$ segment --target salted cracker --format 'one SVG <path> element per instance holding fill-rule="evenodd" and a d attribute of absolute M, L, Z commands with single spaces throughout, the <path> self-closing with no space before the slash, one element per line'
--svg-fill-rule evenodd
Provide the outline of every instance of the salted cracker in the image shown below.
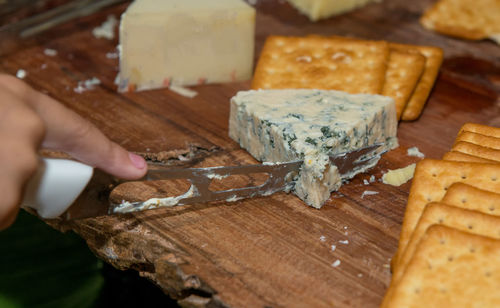
<path fill-rule="evenodd" d="M 339 90 L 351 93 L 359 93 L 376 94 L 381 93 L 385 78 L 386 64 L 389 53 L 387 42 L 377 41 L 346 40 L 338 38 L 315 36 L 300 37 L 280 36 L 269 36 L 265 43 L 257 65 L 252 83 L 252 89 L 277 89 L 296 88 L 319 89 L 330 89 Z"/>
<path fill-rule="evenodd" d="M 465 123 L 461 128 L 459 132 L 459 134 L 463 133 L 464 132 L 471 132 L 481 134 L 487 136 L 493 137 L 500 138 L 500 128 L 481 124 L 473 123 Z"/>
<path fill-rule="evenodd" d="M 438 74 L 443 60 L 443 52 L 441 48 L 429 46 L 409 45 L 405 44 L 391 43 L 389 45 L 391 50 L 395 50 L 421 54 L 426 58 L 425 67 L 421 77 L 410 98 L 402 114 L 401 119 L 405 121 L 409 121 L 416 120 L 420 115 L 430 94 Z"/>
<path fill-rule="evenodd" d="M 500 239 L 500 217 L 491 215 L 488 207 L 482 204 L 462 203 L 461 200 L 456 200 L 455 204 L 435 203 L 427 204 L 402 256 L 398 265 L 393 270 L 393 281 L 396 282 L 400 279 L 412 257 L 418 244 L 426 231 L 431 225 L 436 224 L 444 225 L 453 228 L 471 233 L 490 237 Z M 462 206 L 470 206 L 474 209 L 467 209 Z M 498 211 L 495 214 L 500 215 Z M 478 199 L 477 202 L 482 203 Z"/>
<path fill-rule="evenodd" d="M 500 44 L 500 1 L 496 0 L 476 0 L 472 2 L 469 0 L 440 0 L 427 10 L 420 20 L 421 24 L 426 28 L 443 34 L 465 39 L 478 40 L 489 38 Z"/>
<path fill-rule="evenodd" d="M 495 239 L 458 230 L 440 225 L 433 225 L 427 231 L 418 246 L 401 279 L 387 292 L 381 307 L 387 308 L 394 307 L 500 307 L 500 292 L 498 292 L 498 282 L 500 278 L 500 262 L 496 262 L 500 253 L 500 241 Z"/>
<path fill-rule="evenodd" d="M 407 205 L 400 235 L 398 250 L 392 261 L 392 265 L 398 264 L 402 253 L 405 249 L 419 219 L 427 203 L 441 201 L 447 190 L 453 183 L 460 182 L 472 185 L 479 188 L 490 191 L 500 191 L 500 164 L 495 164 L 460 162 L 438 160 L 428 159 L 424 159 L 417 164 L 408 199 Z"/>
<path fill-rule="evenodd" d="M 500 150 L 500 138 L 491 136 L 489 136 L 478 133 L 467 131 L 463 131 L 456 137 L 455 142 L 463 141 L 472 143 L 478 145 L 484 146 L 486 147 L 495 149 Z"/>
<path fill-rule="evenodd" d="M 482 212 L 491 215 L 500 216 L 500 193 L 497 193 L 485 190 L 463 183 L 453 183 L 447 191 L 441 202 L 448 204 Z"/>
<path fill-rule="evenodd" d="M 443 156 L 443 160 L 450 161 L 474 162 L 483 163 L 498 163 L 496 161 L 479 157 L 468 154 L 467 154 L 460 152 L 452 151 L 448 151 L 450 152 L 446 152 Z"/>
<path fill-rule="evenodd" d="M 500 163 L 500 150 L 490 148 L 472 143 L 463 141 L 459 141 L 454 144 L 451 150 L 454 151 L 463 153 L 478 157 L 495 161 Z"/>
<path fill-rule="evenodd" d="M 382 91 L 382 95 L 392 97 L 395 101 L 398 121 L 400 119 L 403 111 L 423 73 L 426 60 L 424 56 L 418 53 L 394 50 L 390 50 L 384 86 Z"/>

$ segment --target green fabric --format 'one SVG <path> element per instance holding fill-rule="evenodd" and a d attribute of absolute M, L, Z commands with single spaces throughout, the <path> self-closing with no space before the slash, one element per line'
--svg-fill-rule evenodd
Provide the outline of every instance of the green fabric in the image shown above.
<path fill-rule="evenodd" d="M 104 280 L 101 273 L 102 263 L 91 253 L 83 240 L 73 233 L 63 234 L 53 229 L 37 218 L 21 210 L 15 224 L 0 233 L 0 307 L 5 308 L 34 307 L 52 308 L 59 307 L 94 307 L 104 283 Z"/>

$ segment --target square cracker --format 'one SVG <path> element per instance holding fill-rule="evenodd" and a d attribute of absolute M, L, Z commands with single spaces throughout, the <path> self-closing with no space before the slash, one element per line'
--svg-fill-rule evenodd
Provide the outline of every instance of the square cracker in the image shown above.
<path fill-rule="evenodd" d="M 490 148 L 500 150 L 500 138 L 485 135 L 468 131 L 462 131 L 462 132 L 458 134 L 457 139 L 456 137 L 455 142 L 463 141 L 472 143 L 478 145 L 484 146 Z"/>
<path fill-rule="evenodd" d="M 393 281 L 396 282 L 400 279 L 413 255 L 418 244 L 426 231 L 431 225 L 436 224 L 443 225 L 471 233 L 490 237 L 500 239 L 500 216 L 488 215 L 493 212 L 489 210 L 490 204 L 486 205 L 484 201 L 476 200 L 479 203 L 475 204 L 469 202 L 463 203 L 459 200 L 453 204 L 448 205 L 443 203 L 431 203 L 427 204 L 402 256 L 398 265 L 393 269 Z M 471 205 L 472 209 L 464 208 Z M 500 215 L 498 210 L 495 214 Z"/>
<path fill-rule="evenodd" d="M 405 121 L 409 121 L 416 120 L 420 115 L 433 87 L 443 60 L 443 52 L 441 48 L 429 46 L 410 45 L 394 43 L 390 43 L 389 45 L 392 50 L 402 51 L 421 54 L 426 58 L 425 67 L 421 77 L 406 106 L 403 111 L 401 119 Z"/>
<path fill-rule="evenodd" d="M 493 149 L 472 143 L 463 141 L 459 141 L 454 144 L 451 150 L 454 151 L 463 153 L 478 157 L 495 161 L 500 163 L 500 150 Z"/>
<path fill-rule="evenodd" d="M 325 89 L 339 90 L 351 93 L 361 93 L 376 94 L 381 93 L 385 78 L 386 64 L 389 53 L 387 42 L 377 41 L 369 41 L 347 40 L 329 37 L 314 36 L 302 37 L 270 36 L 266 40 L 257 65 L 252 83 L 252 89 L 281 89 L 292 88 Z"/>
<path fill-rule="evenodd" d="M 467 154 L 460 152 L 452 151 L 451 151 L 444 153 L 443 160 L 450 161 L 472 162 L 485 163 L 498 163 L 496 161 L 479 157 L 468 154 Z"/>
<path fill-rule="evenodd" d="M 459 134 L 463 133 L 464 132 L 471 132 L 493 137 L 500 138 L 500 128 L 474 123 L 465 123 L 461 128 L 459 132 Z"/>
<path fill-rule="evenodd" d="M 381 307 L 387 308 L 394 307 L 500 307 L 500 292 L 498 292 L 498 282 L 500 278 L 500 262 L 496 262 L 500 253 L 500 241 L 487 237 L 473 234 L 440 225 L 433 225 L 427 231 L 418 246 L 401 279 L 387 292 Z"/>
<path fill-rule="evenodd" d="M 408 242 L 423 211 L 426 204 L 432 202 L 437 202 L 441 201 L 445 194 L 447 189 L 454 183 L 461 182 L 489 191 L 500 191 L 500 164 L 495 164 L 460 162 L 438 160 L 428 159 L 424 159 L 417 164 L 410 192 L 400 235 L 399 243 L 397 252 L 392 261 L 392 265 L 398 264 L 402 253 L 406 248 Z"/>
<path fill-rule="evenodd" d="M 500 193 L 491 192 L 463 183 L 453 183 L 447 191 L 441 202 L 448 204 L 482 212 L 492 215 L 500 216 Z"/>
<path fill-rule="evenodd" d="M 389 58 L 382 95 L 392 97 L 395 101 L 396 106 L 397 118 L 399 120 L 406 105 L 422 75 L 424 70 L 426 59 L 422 54 L 395 50 L 391 49 L 389 54 Z"/>
<path fill-rule="evenodd" d="M 428 29 L 434 30 L 440 33 L 456 37 L 474 40 L 478 40 L 490 38 L 499 43 L 500 29 L 500 1 L 496 0 L 477 0 L 473 1 L 467 0 L 440 0 L 424 13 L 420 20 L 421 24 Z"/>

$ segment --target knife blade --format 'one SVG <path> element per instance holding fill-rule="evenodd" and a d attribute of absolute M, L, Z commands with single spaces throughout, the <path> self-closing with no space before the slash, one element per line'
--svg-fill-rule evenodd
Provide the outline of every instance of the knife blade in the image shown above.
<path fill-rule="evenodd" d="M 39 215 L 44 218 L 52 218 L 59 217 L 65 220 L 69 220 L 141 211 L 160 207 L 175 206 L 216 201 L 233 201 L 260 196 L 267 196 L 280 191 L 288 191 L 293 188 L 293 177 L 300 171 L 303 161 L 299 160 L 280 163 L 267 163 L 251 165 L 200 168 L 168 169 L 151 167 L 146 176 L 138 181 L 145 181 L 179 179 L 187 179 L 191 185 L 189 190 L 182 195 L 158 199 L 152 199 L 141 202 L 132 202 L 124 201 L 120 204 L 112 203 L 109 198 L 113 189 L 126 181 L 118 179 L 102 171 L 72 160 L 44 159 L 44 163 L 28 186 L 27 192 L 22 205 L 36 209 Z M 378 152 L 383 143 L 378 143 L 352 151 L 329 156 L 332 164 L 336 165 L 342 178 L 355 169 L 371 165 L 384 153 Z M 217 191 L 213 191 L 209 187 L 213 179 L 221 179 L 234 175 L 247 175 L 264 173 L 268 176 L 266 182 L 260 185 Z"/>

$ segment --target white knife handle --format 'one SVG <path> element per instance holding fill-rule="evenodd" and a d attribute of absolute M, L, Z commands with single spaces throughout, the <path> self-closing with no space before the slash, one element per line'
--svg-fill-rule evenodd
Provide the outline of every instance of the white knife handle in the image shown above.
<path fill-rule="evenodd" d="M 87 185 L 93 174 L 93 168 L 85 164 L 70 160 L 42 158 L 41 163 L 36 173 L 30 180 L 27 185 L 23 200 L 22 205 L 36 209 L 39 215 L 44 218 L 54 218 L 59 216 L 66 211 L 69 207 L 76 199 Z"/>

